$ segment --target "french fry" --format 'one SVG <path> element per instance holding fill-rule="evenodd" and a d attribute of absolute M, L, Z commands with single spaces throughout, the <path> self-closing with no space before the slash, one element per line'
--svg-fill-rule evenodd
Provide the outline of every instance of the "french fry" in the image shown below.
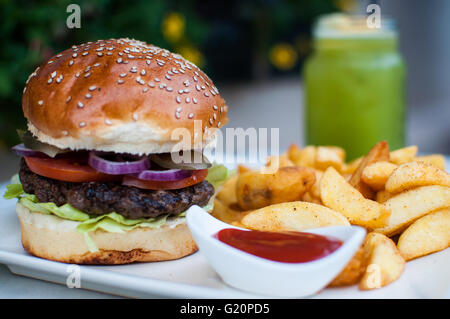
<path fill-rule="evenodd" d="M 391 213 L 387 221 L 387 225 L 383 227 L 374 230 L 388 236 L 392 236 L 400 233 L 416 220 L 421 217 L 433 211 L 445 208 L 450 206 L 450 188 L 436 185 L 430 186 L 422 186 L 399 194 L 387 200 L 384 204 L 391 212 Z"/>
<path fill-rule="evenodd" d="M 389 198 L 393 197 L 393 194 L 390 193 L 385 190 L 381 190 L 376 193 L 376 200 L 378 203 L 382 203 L 386 202 Z"/>
<path fill-rule="evenodd" d="M 348 183 L 345 180 L 334 168 L 329 167 L 322 176 L 320 186 L 321 199 L 324 205 L 343 214 L 351 223 L 371 229 L 382 227 L 387 224 L 386 223 L 390 213 L 383 205 L 371 200 L 364 198 L 360 192 L 359 192 Z"/>
<path fill-rule="evenodd" d="M 376 289 L 387 285 L 398 279 L 404 270 L 405 261 L 392 240 L 381 234 L 372 232 L 367 235 L 363 245 L 367 267 L 363 276 L 359 284 L 359 288 L 363 290 Z"/>
<path fill-rule="evenodd" d="M 289 158 L 296 166 L 313 167 L 314 167 L 316 155 L 316 147 L 312 146 L 306 146 L 305 148 L 301 149 L 297 146 L 295 144 L 291 144 L 287 152 Z"/>
<path fill-rule="evenodd" d="M 283 167 L 273 174 L 263 174 L 257 171 L 251 171 L 239 175 L 236 185 L 236 190 L 237 200 L 242 210 L 256 209 L 273 204 L 300 200 L 303 194 L 311 188 L 315 181 L 315 174 L 313 168 L 293 166 L 295 167 Z"/>
<path fill-rule="evenodd" d="M 397 165 L 391 163 L 386 161 L 379 161 L 381 162 L 376 162 L 365 167 L 362 173 L 361 177 L 362 181 L 371 187 L 375 191 L 383 190 L 387 181 L 389 177 L 392 173 L 397 167 Z"/>
<path fill-rule="evenodd" d="M 360 247 L 350 261 L 337 277 L 329 284 L 329 287 L 338 287 L 352 285 L 358 283 L 365 271 L 365 261 L 364 256 L 365 258 L 364 250 Z"/>
<path fill-rule="evenodd" d="M 242 218 L 241 222 L 246 228 L 263 231 L 300 231 L 320 227 L 344 225 L 349 225 L 348 221 L 343 215 L 324 206 L 305 202 L 297 201 L 295 202 L 282 203 L 264 207 L 257 210 L 252 211 Z"/>
<path fill-rule="evenodd" d="M 432 165 L 421 162 L 413 162 L 403 164 L 393 171 L 392 175 L 388 179 L 386 183 L 386 190 L 391 193 L 398 193 L 403 191 L 409 189 L 421 186 L 434 185 L 438 185 L 450 187 L 450 174 Z"/>
<path fill-rule="evenodd" d="M 345 161 L 345 152 L 342 148 L 338 147 L 330 146 L 319 146 L 317 148 L 315 162 L 315 167 L 320 170 L 324 170 L 331 166 L 340 171 Z"/>
<path fill-rule="evenodd" d="M 418 150 L 418 146 L 410 146 L 408 147 L 402 148 L 391 152 L 390 155 L 390 161 L 395 164 L 398 165 L 413 161 L 416 155 Z"/>
<path fill-rule="evenodd" d="M 450 247 L 450 209 L 446 208 L 429 214 L 417 220 L 406 229 L 401 235 L 398 242 L 398 248 L 405 260 L 409 260 L 445 249 Z"/>
<path fill-rule="evenodd" d="M 368 185 L 363 182 L 361 178 L 364 170 L 367 166 L 372 164 L 376 162 L 385 161 L 389 161 L 389 149 L 388 145 L 386 141 L 381 141 L 375 145 L 361 161 L 358 167 L 348 182 L 356 189 L 365 197 L 369 199 L 374 199 L 375 194 L 368 186 Z"/>
<path fill-rule="evenodd" d="M 439 154 L 430 154 L 432 155 L 419 156 L 415 157 L 414 160 L 415 161 L 419 161 L 427 163 L 435 166 L 443 170 L 445 170 L 445 158 L 443 155 Z"/>
<path fill-rule="evenodd" d="M 228 179 L 222 186 L 216 196 L 216 198 L 220 200 L 222 202 L 227 206 L 229 206 L 234 203 L 237 203 L 236 189 L 236 185 L 238 178 L 238 174 L 236 174 Z"/>

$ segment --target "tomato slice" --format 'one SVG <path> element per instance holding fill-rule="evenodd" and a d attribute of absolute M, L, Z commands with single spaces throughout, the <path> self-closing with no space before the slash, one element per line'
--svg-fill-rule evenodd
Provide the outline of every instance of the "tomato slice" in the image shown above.
<path fill-rule="evenodd" d="M 71 182 L 82 182 L 105 181 L 117 181 L 123 177 L 119 175 L 110 175 L 99 172 L 83 162 L 82 160 L 75 158 L 71 159 L 67 158 L 48 158 L 24 157 L 27 165 L 31 171 L 39 175 L 57 180 Z"/>
<path fill-rule="evenodd" d="M 208 169 L 202 169 L 193 171 L 192 175 L 183 179 L 175 181 L 154 181 L 142 180 L 128 175 L 123 177 L 123 181 L 122 184 L 128 186 L 132 186 L 143 189 L 160 190 L 168 190 L 185 188 L 196 184 L 201 182 L 207 177 L 208 173 Z"/>

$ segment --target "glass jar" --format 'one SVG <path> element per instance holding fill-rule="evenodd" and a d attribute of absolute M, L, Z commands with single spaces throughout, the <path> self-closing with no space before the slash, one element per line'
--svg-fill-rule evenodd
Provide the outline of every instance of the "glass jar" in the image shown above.
<path fill-rule="evenodd" d="M 349 160 L 364 154 L 380 140 L 387 140 L 391 149 L 403 148 L 405 141 L 405 67 L 404 62 L 397 48 L 397 35 L 391 20 L 383 18 L 380 30 L 367 28 L 366 17 L 335 14 L 319 18 L 314 31 L 314 52 L 307 60 L 304 68 L 303 79 L 305 102 L 304 114 L 307 144 L 316 145 L 336 145 L 345 148 Z"/>

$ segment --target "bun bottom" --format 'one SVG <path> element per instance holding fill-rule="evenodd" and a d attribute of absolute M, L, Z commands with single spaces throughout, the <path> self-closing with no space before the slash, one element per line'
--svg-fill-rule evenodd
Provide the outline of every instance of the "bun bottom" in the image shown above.
<path fill-rule="evenodd" d="M 122 233 L 111 233 L 100 230 L 88 233 L 98 248 L 99 252 L 90 252 L 83 235 L 75 231 L 80 222 L 66 220 L 53 215 L 49 215 L 33 212 L 18 203 L 16 208 L 21 227 L 21 233 L 22 245 L 27 252 L 41 258 L 72 264 L 103 264 L 107 265 L 118 264 L 125 264 L 135 262 L 143 262 L 164 261 L 178 259 L 196 252 L 197 248 L 184 219 L 175 219 L 158 228 L 138 228 Z"/>

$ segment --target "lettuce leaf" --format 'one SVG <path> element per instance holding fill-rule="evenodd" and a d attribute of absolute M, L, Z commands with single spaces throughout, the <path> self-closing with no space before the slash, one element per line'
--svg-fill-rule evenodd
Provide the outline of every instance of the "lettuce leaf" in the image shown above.
<path fill-rule="evenodd" d="M 9 199 L 18 198 L 24 193 L 23 189 L 22 184 L 18 183 L 20 184 L 10 184 L 6 186 L 7 188 L 7 189 L 3 196 L 5 199 Z"/>
<path fill-rule="evenodd" d="M 235 175 L 233 170 L 228 170 L 224 165 L 220 164 L 215 164 L 208 170 L 208 174 L 206 178 L 207 181 L 213 185 L 217 192 L 218 187 L 222 185 L 231 175 Z"/>

